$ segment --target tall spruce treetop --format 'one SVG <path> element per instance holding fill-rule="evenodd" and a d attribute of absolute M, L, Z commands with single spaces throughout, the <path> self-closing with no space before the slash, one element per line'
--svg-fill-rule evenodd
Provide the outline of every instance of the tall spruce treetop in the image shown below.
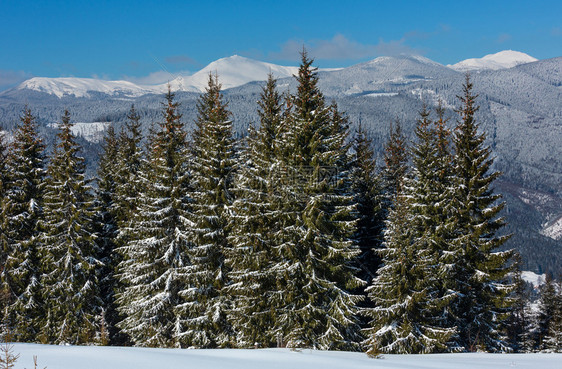
<path fill-rule="evenodd" d="M 118 267 L 118 277 L 123 287 L 118 296 L 119 311 L 126 317 L 118 325 L 137 346 L 162 347 L 180 347 L 180 317 L 177 312 L 178 307 L 183 301 L 179 294 L 180 290 L 186 283 L 186 268 L 189 264 L 188 256 L 190 223 L 189 218 L 190 186 L 187 166 L 188 154 L 185 131 L 174 95 L 169 88 L 163 108 L 163 118 L 153 136 L 146 166 L 141 173 L 143 184 L 140 196 L 138 209 L 132 221 L 124 229 L 126 242 L 117 250 L 123 257 Z"/>
<path fill-rule="evenodd" d="M 71 131 L 70 115 L 67 109 L 62 118 L 57 144 L 48 169 L 48 177 L 44 198 L 44 216 L 40 224 L 43 231 L 41 239 L 42 275 L 41 282 L 43 298 L 45 302 L 44 313 L 40 335 L 40 341 L 45 342 L 78 344 L 92 342 L 99 328 L 98 316 L 100 309 L 98 286 L 95 270 L 100 264 L 97 258 L 98 251 L 93 230 L 94 206 L 90 188 L 84 174 L 85 168 L 84 159 L 79 156 L 80 149 Z"/>
<path fill-rule="evenodd" d="M 276 320 L 276 331 L 288 347 L 312 347 L 322 349 L 357 349 L 360 331 L 356 315 L 358 302 L 363 298 L 349 292 L 364 282 L 355 276 L 356 271 L 351 262 L 360 252 L 351 240 L 356 226 L 354 197 L 352 193 L 347 151 L 348 147 L 344 143 L 348 127 L 340 121 L 341 115 L 332 107 L 326 105 L 324 97 L 318 88 L 316 69 L 311 67 L 313 61 L 303 51 L 297 79 L 298 85 L 296 95 L 291 97 L 291 107 L 280 143 L 282 148 L 282 162 L 286 173 L 281 182 L 282 203 L 277 204 L 280 213 L 278 243 L 278 252 L 282 261 L 275 268 L 284 299 Z"/>
<path fill-rule="evenodd" d="M 42 215 L 43 189 L 43 183 L 45 176 L 44 162 L 45 158 L 45 147 L 37 132 L 37 126 L 29 108 L 25 108 L 20 124 L 15 132 L 6 167 L 9 172 L 9 183 L 7 183 L 3 216 L 6 220 L 4 228 L 8 238 L 8 248 L 7 257 L 1 277 L 3 288 L 11 292 L 11 305 L 8 310 L 8 318 L 11 322 L 18 340 L 25 341 L 34 340 L 37 333 L 37 319 L 40 313 L 38 290 L 39 286 L 39 262 L 37 252 L 37 239 L 39 232 L 37 224 Z"/>
<path fill-rule="evenodd" d="M 478 132 L 479 127 L 475 119 L 475 114 L 478 109 L 475 103 L 477 96 L 472 93 L 472 84 L 467 74 L 466 82 L 463 86 L 463 95 L 458 97 L 462 103 L 458 111 L 460 117 L 453 139 L 455 149 L 454 164 L 455 179 L 454 214 L 456 223 L 455 246 L 459 251 L 460 258 L 456 260 L 450 274 L 457 280 L 457 286 L 449 286 L 459 294 L 453 306 L 460 333 L 460 344 L 468 350 L 502 350 L 506 348 L 500 333 L 501 324 L 509 310 L 512 300 L 509 296 L 514 286 L 507 280 L 512 266 L 513 251 L 496 251 L 510 236 L 497 236 L 496 232 L 504 225 L 504 218 L 497 216 L 505 205 L 500 201 L 501 195 L 493 193 L 492 185 L 501 173 L 492 171 L 491 149 L 484 144 L 485 138 L 484 134 Z"/>
<path fill-rule="evenodd" d="M 186 300 L 182 313 L 183 345 L 200 347 L 222 347 L 232 345 L 232 333 L 227 318 L 227 313 L 230 308 L 230 301 L 224 288 L 229 282 L 228 270 L 225 263 L 225 250 L 230 247 L 228 240 L 232 195 L 232 182 L 235 166 L 235 151 L 232 124 L 227 106 L 222 100 L 221 87 L 218 81 L 218 76 L 210 74 L 207 88 L 198 101 L 198 115 L 193 135 L 191 171 L 193 178 L 193 247 L 189 252 L 191 264 L 189 268 L 189 280 L 187 286 L 181 293 Z"/>
<path fill-rule="evenodd" d="M 391 201 L 394 195 L 400 191 L 400 186 L 408 168 L 409 153 L 407 139 L 403 134 L 400 121 L 397 119 L 394 125 L 390 124 L 390 136 L 385 146 L 384 161 L 385 165 L 383 171 L 384 184 L 389 201 Z"/>
<path fill-rule="evenodd" d="M 116 187 L 116 204 L 115 213 L 117 224 L 122 228 L 129 226 L 137 211 L 139 200 L 138 195 L 142 189 L 142 182 L 140 176 L 144 160 L 144 152 L 141 144 L 143 137 L 141 129 L 140 117 L 133 104 L 127 117 L 124 129 L 119 134 L 118 141 L 117 166 L 115 175 Z"/>
<path fill-rule="evenodd" d="M 248 136 L 240 161 L 242 165 L 236 178 L 234 193 L 236 198 L 233 204 L 233 229 L 229 238 L 233 249 L 227 253 L 227 261 L 231 269 L 230 275 L 232 280 L 229 292 L 233 297 L 234 305 L 230 315 L 230 320 L 237 335 L 237 345 L 243 347 L 253 347 L 256 343 L 262 347 L 272 346 L 275 342 L 275 336 L 272 331 L 274 326 L 274 312 L 280 303 L 273 268 L 278 260 L 275 250 L 275 235 L 278 230 L 278 212 L 274 211 L 273 202 L 278 201 L 276 197 L 278 182 L 274 180 L 274 169 L 277 164 L 277 143 L 280 133 L 282 106 L 281 97 L 276 88 L 276 81 L 270 73 L 267 82 L 262 91 L 258 112 L 261 124 L 259 128 L 250 127 Z"/>

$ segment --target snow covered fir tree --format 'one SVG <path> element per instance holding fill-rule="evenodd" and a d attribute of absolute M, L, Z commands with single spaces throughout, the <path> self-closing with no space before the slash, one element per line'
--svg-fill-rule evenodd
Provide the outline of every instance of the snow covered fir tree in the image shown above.
<path fill-rule="evenodd" d="M 235 197 L 232 206 L 232 230 L 229 239 L 233 247 L 227 252 L 227 262 L 231 266 L 230 277 L 233 283 L 227 288 L 233 300 L 233 306 L 230 314 L 230 320 L 236 335 L 237 345 L 244 347 L 269 347 L 277 343 L 277 333 L 275 332 L 276 312 L 283 302 L 282 293 L 278 292 L 276 267 L 281 259 L 276 250 L 276 237 L 279 232 L 280 211 L 275 210 L 280 201 L 278 188 L 280 183 L 276 180 L 277 169 L 280 162 L 278 144 L 280 139 L 283 108 L 281 96 L 277 90 L 276 80 L 270 74 L 258 101 L 260 121 L 259 128 L 251 126 L 240 156 L 241 163 L 232 192 Z"/>
<path fill-rule="evenodd" d="M 131 224 L 122 230 L 126 241 L 118 250 L 122 259 L 118 266 L 117 275 L 123 287 L 117 298 L 119 310 L 125 317 L 118 325 L 135 345 L 153 347 L 175 347 L 179 345 L 180 328 L 182 318 L 176 311 L 183 302 L 180 292 L 186 285 L 189 244 L 189 178 L 187 170 L 188 153 L 185 130 L 172 92 L 168 91 L 163 111 L 163 118 L 149 139 L 150 146 L 146 161 L 139 178 L 142 183 L 137 211 L 133 216 Z M 132 125 L 136 118 L 131 113 Z"/>
<path fill-rule="evenodd" d="M 94 211 L 94 199 L 91 189 L 84 175 L 84 159 L 79 156 L 79 149 L 71 130 L 70 114 L 67 109 L 63 115 L 55 149 L 47 170 L 48 177 L 45 183 L 43 201 L 43 216 L 39 223 L 41 229 L 38 248 L 41 259 L 40 297 L 42 302 L 40 321 L 40 331 L 36 338 L 40 342 L 83 344 L 93 342 L 99 328 L 98 317 L 101 311 L 101 301 L 96 271 L 101 263 L 97 258 L 98 250 L 95 240 L 96 236 L 93 229 Z"/>
<path fill-rule="evenodd" d="M 457 119 L 447 116 L 441 104 L 421 109 L 412 141 L 404 134 L 400 122 L 392 122 L 379 169 L 371 134 L 361 127 L 352 135 L 351 122 L 335 103 L 328 103 L 319 86 L 318 71 L 304 50 L 293 90 L 283 94 L 272 75 L 264 82 L 255 107 L 260 120 L 238 141 L 229 107 L 216 74 L 209 75 L 206 91 L 198 97 L 196 121 L 185 122 L 171 87 L 163 100 L 160 118 L 145 135 L 141 126 L 142 106 L 132 106 L 126 122 L 108 127 L 93 187 L 86 177 L 80 145 L 73 134 L 70 113 L 65 111 L 54 148 L 43 143 L 33 113 L 26 108 L 8 143 L 0 131 L 0 317 L 20 341 L 65 344 L 130 345 L 149 347 L 212 348 L 278 347 L 365 351 L 371 355 L 473 351 L 562 351 L 562 283 L 550 278 L 539 291 L 533 291 L 520 280 L 514 251 L 504 249 L 505 236 L 501 195 L 494 192 L 494 183 L 499 177 L 478 116 L 477 98 L 467 77 L 460 96 Z"/>
<path fill-rule="evenodd" d="M 12 332 L 19 340 L 26 341 L 34 339 L 39 330 L 39 318 L 42 314 L 39 295 L 40 261 L 38 253 L 38 244 L 40 233 L 38 223 L 43 216 L 42 209 L 45 177 L 45 146 L 38 134 L 35 118 L 27 107 L 21 118 L 21 124 L 17 127 L 10 150 L 3 162 L 3 198 L 1 211 L 2 229 L 0 236 L 4 256 L 2 260 L 1 289 L 7 292 L 7 305 L 5 309 L 5 319 L 12 328 Z"/>
<path fill-rule="evenodd" d="M 358 304 L 362 297 L 349 292 L 364 283 L 355 275 L 357 270 L 352 261 L 359 255 L 359 250 L 352 240 L 356 224 L 355 210 L 356 206 L 352 190 L 352 183 L 347 142 L 348 128 L 335 108 L 327 104 L 319 89 L 316 68 L 312 68 L 312 61 L 304 51 L 297 79 L 298 86 L 296 93 L 290 97 L 290 110 L 286 115 L 282 135 L 280 139 L 281 180 L 284 185 L 279 189 L 282 200 L 278 205 L 280 216 L 280 231 L 276 242 L 281 261 L 277 266 L 283 302 L 277 313 L 278 333 L 288 347 L 311 347 L 319 349 L 359 349 L 360 328 L 357 316 Z"/>

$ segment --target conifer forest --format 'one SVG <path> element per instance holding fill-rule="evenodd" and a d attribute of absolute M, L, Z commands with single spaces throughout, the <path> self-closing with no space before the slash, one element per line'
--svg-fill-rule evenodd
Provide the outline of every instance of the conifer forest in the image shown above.
<path fill-rule="evenodd" d="M 501 248 L 508 238 L 502 213 L 505 203 L 493 184 L 502 174 L 492 169 L 494 160 L 477 116 L 478 100 L 469 75 L 459 90 L 455 117 L 447 116 L 441 105 L 420 110 L 413 140 L 405 138 L 399 120 L 392 123 L 382 162 L 376 162 L 370 134 L 360 126 L 352 131 L 346 114 L 323 96 L 312 59 L 303 51 L 294 93 L 282 91 L 271 74 L 256 104 L 260 121 L 241 138 L 235 135 L 227 101 L 221 94 L 220 76 L 210 73 L 206 91 L 199 97 L 194 130 L 187 130 L 171 88 L 162 100 L 161 118 L 145 133 L 135 106 L 131 106 L 126 125 L 117 132 L 111 125 L 106 133 L 96 178 L 87 178 L 80 147 L 72 132 L 72 107 L 61 117 L 55 146 L 50 150 L 39 133 L 34 113 L 26 107 L 10 141 L 0 136 L 0 316 L 3 331 L 10 331 L 16 341 L 55 344 L 193 348 L 257 348 L 278 347 L 362 351 L 374 357 L 384 354 L 467 352 L 562 352 L 562 282 L 549 276 L 539 290 L 531 288 L 522 280 L 518 252 Z"/>

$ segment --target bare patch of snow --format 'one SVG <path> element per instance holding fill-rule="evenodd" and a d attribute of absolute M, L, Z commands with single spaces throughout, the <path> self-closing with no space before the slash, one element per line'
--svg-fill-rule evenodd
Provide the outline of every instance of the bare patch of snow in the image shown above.
<path fill-rule="evenodd" d="M 397 96 L 398 94 L 398 92 L 375 92 L 377 93 L 372 93 L 366 94 L 366 96 L 373 97 L 386 97 Z"/>
<path fill-rule="evenodd" d="M 531 271 L 522 271 L 521 274 L 521 278 L 526 282 L 532 284 L 534 288 L 538 288 L 539 287 L 543 284 L 545 283 L 546 275 L 547 274 L 537 274 Z"/>
<path fill-rule="evenodd" d="M 73 123 L 71 130 L 73 135 L 82 137 L 87 141 L 96 143 L 101 141 L 103 139 L 105 130 L 106 130 L 110 123 L 106 122 L 92 122 L 88 123 L 80 122 L 78 123 Z M 52 128 L 58 128 L 60 123 L 51 123 L 47 125 Z"/>
<path fill-rule="evenodd" d="M 416 88 L 411 90 L 410 93 L 411 93 L 418 98 L 425 101 L 425 102 L 434 106 L 437 106 L 441 100 L 443 107 L 451 109 L 455 109 L 454 105 L 448 104 L 444 97 L 438 94 L 434 91 L 429 89 Z"/>
<path fill-rule="evenodd" d="M 561 216 L 556 219 L 552 221 L 547 223 L 541 231 L 540 233 L 546 236 L 556 240 L 562 240 L 562 216 Z"/>

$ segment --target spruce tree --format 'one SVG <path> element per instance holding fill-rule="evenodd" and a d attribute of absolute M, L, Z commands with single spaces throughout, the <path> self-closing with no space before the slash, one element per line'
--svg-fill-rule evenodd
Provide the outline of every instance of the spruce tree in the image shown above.
<path fill-rule="evenodd" d="M 562 353 L 562 280 L 557 282 L 553 282 L 554 288 L 554 295 L 552 299 L 552 312 L 548 326 L 547 332 L 543 340 L 543 344 L 545 351 L 550 352 Z"/>
<path fill-rule="evenodd" d="M 376 172 L 376 164 L 372 147 L 372 141 L 360 124 L 354 139 L 353 184 L 353 191 L 357 205 L 357 212 L 358 216 L 356 233 L 354 237 L 361 252 L 357 260 L 361 272 L 358 276 L 370 285 L 375 276 L 380 265 L 380 256 L 374 251 L 382 247 L 384 225 L 382 180 Z"/>
<path fill-rule="evenodd" d="M 128 242 L 131 237 L 135 237 L 137 231 L 133 226 L 140 207 L 141 199 L 145 188 L 151 184 L 143 180 L 143 170 L 148 168 L 142 144 L 143 137 L 141 129 L 140 117 L 133 104 L 127 116 L 127 120 L 117 139 L 118 150 L 116 156 L 115 168 L 113 170 L 113 178 L 115 185 L 111 210 L 111 214 L 117 228 L 117 233 L 114 240 L 114 251 L 111 256 L 111 262 L 115 272 L 119 271 L 119 266 L 126 256 L 117 250 Z M 111 332 L 111 344 L 124 345 L 130 342 L 126 334 L 120 330 Z M 121 279 L 116 277 L 113 282 L 113 292 L 116 297 L 126 287 Z M 123 320 L 123 315 L 117 310 L 107 318 L 110 324 Z"/>
<path fill-rule="evenodd" d="M 357 315 L 357 305 L 362 297 L 349 292 L 365 283 L 355 276 L 357 270 L 351 263 L 360 254 L 357 246 L 353 244 L 352 239 L 356 224 L 354 197 L 351 190 L 351 178 L 348 151 L 346 142 L 348 127 L 342 124 L 341 115 L 331 107 L 326 105 L 324 97 L 319 89 L 316 68 L 312 67 L 312 61 L 304 51 L 297 79 L 298 85 L 296 94 L 291 97 L 291 111 L 287 114 L 281 141 L 282 169 L 285 173 L 281 178 L 280 194 L 282 201 L 276 205 L 280 214 L 279 225 L 280 229 L 276 242 L 281 261 L 275 268 L 283 302 L 276 318 L 276 331 L 288 347 L 310 347 L 320 349 L 359 349 L 360 333 Z"/>
<path fill-rule="evenodd" d="M 97 237 L 97 243 L 100 253 L 98 257 L 102 265 L 98 268 L 97 275 L 100 286 L 100 293 L 103 303 L 103 310 L 100 318 L 103 329 L 96 341 L 101 344 L 109 344 L 117 333 L 115 324 L 120 320 L 116 311 L 115 298 L 116 279 L 114 275 L 115 267 L 115 255 L 116 239 L 119 231 L 115 214 L 116 213 L 117 169 L 119 146 L 113 125 L 110 125 L 107 130 L 102 147 L 103 151 L 98 163 L 96 199 L 96 215 L 95 222 Z"/>
<path fill-rule="evenodd" d="M 431 292 L 427 287 L 424 279 L 425 269 L 429 267 L 428 260 L 417 255 L 419 251 L 414 246 L 414 235 L 410 210 L 411 204 L 407 196 L 399 192 L 395 198 L 394 207 L 390 210 L 385 233 L 385 248 L 379 250 L 383 264 L 372 284 L 367 290 L 369 297 L 376 306 L 366 312 L 372 319 L 369 327 L 365 331 L 368 338 L 364 343 L 369 355 L 375 357 L 383 353 L 397 353 L 401 354 L 422 353 L 428 353 L 443 350 L 445 346 L 441 335 L 437 335 L 434 326 L 428 324 L 424 314 L 428 307 Z"/>
<path fill-rule="evenodd" d="M 429 116 L 429 112 L 424 105 L 416 128 L 417 141 L 412 148 L 412 171 L 397 187 L 402 192 L 396 200 L 395 209 L 391 209 L 385 241 L 386 249 L 381 251 L 384 265 L 369 291 L 376 308 L 369 311 L 373 319 L 367 342 L 371 356 L 380 353 L 427 353 L 444 351 L 452 349 L 450 341 L 456 331 L 454 327 L 448 326 L 444 314 L 454 295 L 442 285 L 447 276 L 440 259 L 448 253 L 449 234 L 452 228 L 448 219 L 451 194 L 449 183 L 450 162 L 445 133 L 439 131 L 443 129 L 442 114 L 436 128 Z"/>
<path fill-rule="evenodd" d="M 71 130 L 70 115 L 67 109 L 63 115 L 53 156 L 47 170 L 48 174 L 44 197 L 44 216 L 40 223 L 42 231 L 40 249 L 40 254 L 42 261 L 41 296 L 44 301 L 42 325 L 39 340 L 43 342 L 56 343 L 83 344 L 92 342 L 99 330 L 100 301 L 96 268 L 100 265 L 93 228 L 94 204 L 91 189 L 84 175 L 85 167 L 83 158 L 79 156 L 80 149 Z"/>
<path fill-rule="evenodd" d="M 419 257 L 427 258 L 429 267 L 423 270 L 424 274 L 422 277 L 431 297 L 425 316 L 426 322 L 442 329 L 443 344 L 448 343 L 448 350 L 455 351 L 461 349 L 456 343 L 447 341 L 455 331 L 455 327 L 447 317 L 451 315 L 450 306 L 456 295 L 450 287 L 448 281 L 451 267 L 450 260 L 455 251 L 451 246 L 456 225 L 454 220 L 452 207 L 454 195 L 452 183 L 452 156 L 450 150 L 450 133 L 445 125 L 444 112 L 440 104 L 437 109 L 438 120 L 434 121 L 430 119 L 430 113 L 425 104 L 421 111 L 415 132 L 417 141 L 412 148 L 412 174 L 405 182 L 405 192 L 409 195 L 412 204 L 411 211 L 414 236 L 414 246 L 418 251 Z"/>
<path fill-rule="evenodd" d="M 526 283 L 521 277 L 521 271 L 519 270 L 520 262 L 519 256 L 517 254 L 517 269 L 514 274 L 515 291 L 513 291 L 514 299 L 513 308 L 509 317 L 506 322 L 507 341 L 514 352 L 523 352 L 527 351 L 527 340 L 530 333 L 527 329 L 529 322 L 529 316 L 526 310 L 530 297 Z"/>
<path fill-rule="evenodd" d="M 189 250 L 189 178 L 187 170 L 188 154 L 185 129 L 178 111 L 178 103 L 174 101 L 174 95 L 169 88 L 163 110 L 163 119 L 151 140 L 151 145 L 146 166 L 141 173 L 143 184 L 137 212 L 129 226 L 123 230 L 126 242 L 117 250 L 123 256 L 118 269 L 118 277 L 123 287 L 118 297 L 119 310 L 125 317 L 118 325 L 130 338 L 136 346 L 159 347 L 179 347 L 181 339 L 180 316 L 177 310 L 183 301 L 179 294 L 181 289 L 186 285 L 186 268 L 189 264 L 188 254 Z"/>
<path fill-rule="evenodd" d="M 6 164 L 6 169 L 9 173 L 9 182 L 5 185 L 6 190 L 3 209 L 4 227 L 7 243 L 6 258 L 1 277 L 2 289 L 10 292 L 10 305 L 7 309 L 7 318 L 12 327 L 12 332 L 21 343 L 35 340 L 38 331 L 37 322 L 41 312 L 41 304 L 39 296 L 39 259 L 37 253 L 37 239 L 39 235 L 38 220 L 42 217 L 43 183 L 45 176 L 44 162 L 45 156 L 44 152 L 45 147 L 37 132 L 37 126 L 29 108 L 25 108 L 21 120 L 21 124 L 17 127 Z"/>
<path fill-rule="evenodd" d="M 187 300 L 181 311 L 182 318 L 182 341 L 184 345 L 204 348 L 232 346 L 233 342 L 232 329 L 226 317 L 231 307 L 231 301 L 225 288 L 229 283 L 229 271 L 225 262 L 225 252 L 231 247 L 228 241 L 232 198 L 232 184 L 236 160 L 232 124 L 227 106 L 222 100 L 221 87 L 218 81 L 218 76 L 210 74 L 206 92 L 200 96 L 197 106 L 198 112 L 195 130 L 193 134 L 191 171 L 193 179 L 193 246 L 189 251 L 191 264 L 189 268 L 189 281 L 180 294 Z"/>
<path fill-rule="evenodd" d="M 451 266 L 449 274 L 456 285 L 447 286 L 458 295 L 453 304 L 454 320 L 459 329 L 459 345 L 470 351 L 478 350 L 493 351 L 508 349 L 500 332 L 502 323 L 508 315 L 513 301 L 510 295 L 514 287 L 508 279 L 513 267 L 513 251 L 497 251 L 509 237 L 495 235 L 504 225 L 504 218 L 497 216 L 505 204 L 500 201 L 501 195 L 493 193 L 493 182 L 500 176 L 499 172 L 492 171 L 493 158 L 489 147 L 484 145 L 485 135 L 478 132 L 479 126 L 474 116 L 478 108 L 475 102 L 476 96 L 472 92 L 472 84 L 467 76 L 463 89 L 463 95 L 459 97 L 461 105 L 458 111 L 460 117 L 453 137 L 455 152 L 453 164 L 455 176 L 453 184 L 455 189 L 453 205 L 453 216 L 456 223 L 452 248 L 456 259 L 450 261 Z"/>
<path fill-rule="evenodd" d="M 257 345 L 264 347 L 272 346 L 276 341 L 273 333 L 276 305 L 280 303 L 279 298 L 276 293 L 277 289 L 274 268 L 278 262 L 275 246 L 275 235 L 278 231 L 278 213 L 274 211 L 273 204 L 276 200 L 278 183 L 274 179 L 274 169 L 278 162 L 278 140 L 280 133 L 282 106 L 281 96 L 276 89 L 276 81 L 270 73 L 267 83 L 262 89 L 258 112 L 260 119 L 260 126 L 257 130 L 251 126 L 240 161 L 242 165 L 238 174 L 233 192 L 236 198 L 233 203 L 232 230 L 229 239 L 233 247 L 227 254 L 227 261 L 230 268 L 232 283 L 228 288 L 228 293 L 233 297 L 233 307 L 228 317 L 236 334 L 237 346 L 242 347 L 251 347 Z"/>
<path fill-rule="evenodd" d="M 128 118 L 124 128 L 120 133 L 118 139 L 117 167 L 114 175 L 116 184 L 115 197 L 115 216 L 118 227 L 120 229 L 117 243 L 122 244 L 126 242 L 126 232 L 122 231 L 130 226 L 139 207 L 140 200 L 138 195 L 143 191 L 143 182 L 141 178 L 141 173 L 145 159 L 142 143 L 143 137 L 141 129 L 140 117 L 133 104 L 126 118 Z"/>
<path fill-rule="evenodd" d="M 6 199 L 6 190 L 5 188 L 8 182 L 7 173 L 8 175 L 7 166 L 7 144 L 5 140 L 5 133 L 0 125 L 0 273 L 2 273 L 5 267 L 5 263 L 8 252 L 7 244 L 6 223 L 5 211 L 6 211 L 5 203 Z M 0 291 L 0 317 L 4 323 L 5 315 L 5 309 L 8 304 L 10 295 L 8 290 L 1 288 Z"/>
<path fill-rule="evenodd" d="M 536 342 L 537 350 L 542 351 L 548 351 L 550 346 L 548 341 L 551 341 L 555 336 L 555 335 L 551 328 L 555 327 L 556 315 L 558 307 L 557 305 L 558 301 L 557 296 L 556 283 L 550 274 L 548 274 L 544 284 L 540 287 L 540 295 L 538 307 L 538 313 L 536 325 Z"/>

